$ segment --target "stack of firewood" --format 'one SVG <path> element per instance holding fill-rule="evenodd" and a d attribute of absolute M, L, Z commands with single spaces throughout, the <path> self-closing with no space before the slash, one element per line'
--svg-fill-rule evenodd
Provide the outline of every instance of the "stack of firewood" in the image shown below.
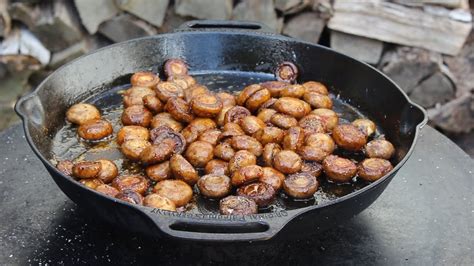
<path fill-rule="evenodd" d="M 228 19 L 261 21 L 277 32 L 310 42 L 322 44 L 375 66 L 384 72 L 399 84 L 413 100 L 427 108 L 432 124 L 448 132 L 459 133 L 468 132 L 474 129 L 474 37 L 471 32 L 473 20 L 468 0 L 174 0 L 100 0 L 47 0 L 0 0 L 0 112 L 0 129 L 6 123 L 5 114 L 12 113 L 11 106 L 16 99 L 35 85 L 54 69 L 78 56 L 109 44 L 139 37 L 170 31 L 185 21 L 193 19 Z"/>

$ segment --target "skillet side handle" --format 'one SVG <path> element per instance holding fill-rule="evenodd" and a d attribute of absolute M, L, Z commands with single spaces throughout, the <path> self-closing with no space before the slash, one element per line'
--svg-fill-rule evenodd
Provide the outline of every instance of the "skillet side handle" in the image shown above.
<path fill-rule="evenodd" d="M 18 100 L 15 105 L 14 110 L 20 117 L 24 122 L 28 121 L 32 122 L 36 124 L 42 124 L 44 117 L 43 107 L 40 99 L 38 95 L 34 92 L 25 95 Z"/>
<path fill-rule="evenodd" d="M 428 116 L 426 110 L 422 107 L 419 105 L 415 103 L 410 103 L 410 108 L 414 109 L 414 115 L 416 120 L 418 121 L 417 126 L 420 129 L 427 124 L 428 120 Z"/>
<path fill-rule="evenodd" d="M 264 24 L 258 22 L 250 21 L 244 21 L 222 20 L 191 20 L 193 21 L 188 21 L 180 25 L 174 32 L 191 31 L 244 31 L 249 32 L 272 33 L 276 32 Z"/>
<path fill-rule="evenodd" d="M 209 214 L 186 214 L 155 209 L 151 209 L 149 212 L 145 212 L 160 231 L 173 238 L 177 239 L 195 241 L 228 242 L 243 242 L 269 240 L 275 236 L 295 215 L 289 215 L 286 211 L 274 216 L 263 218 L 259 215 L 236 216 Z"/>

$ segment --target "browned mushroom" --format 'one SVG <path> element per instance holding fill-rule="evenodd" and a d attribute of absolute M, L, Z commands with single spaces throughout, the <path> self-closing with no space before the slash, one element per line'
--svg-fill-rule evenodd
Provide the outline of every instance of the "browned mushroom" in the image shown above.
<path fill-rule="evenodd" d="M 139 126 L 135 126 L 131 125 L 133 126 L 125 126 L 121 128 L 117 134 L 117 143 L 120 145 L 127 141 L 135 139 L 146 140 L 148 140 L 150 136 L 149 137 L 149 132 L 147 128 Z"/>
<path fill-rule="evenodd" d="M 290 84 L 286 83 L 288 82 L 278 81 L 266 81 L 268 82 L 261 83 L 260 86 L 270 91 L 272 97 L 281 97 L 281 91 Z"/>
<path fill-rule="evenodd" d="M 222 140 L 230 137 L 239 136 L 245 135 L 245 133 L 241 127 L 238 124 L 234 123 L 226 123 L 223 128 L 223 130 L 219 138 Z"/>
<path fill-rule="evenodd" d="M 73 176 L 78 178 L 85 179 L 96 178 L 99 174 L 102 166 L 100 162 L 90 161 L 82 161 L 84 162 L 79 162 L 73 165 L 72 172 Z"/>
<path fill-rule="evenodd" d="M 170 113 L 173 118 L 178 121 L 182 122 L 189 123 L 194 120 L 194 116 L 189 105 L 188 104 L 184 99 L 175 97 L 169 98 L 164 108 L 169 113 Z"/>
<path fill-rule="evenodd" d="M 240 120 L 240 126 L 246 134 L 251 135 L 265 127 L 265 123 L 261 120 L 258 118 L 254 116 L 246 116 Z"/>
<path fill-rule="evenodd" d="M 155 128 L 150 131 L 150 136 L 153 143 L 153 144 L 158 145 L 167 141 L 173 146 L 173 153 L 178 154 L 180 154 L 185 150 L 187 143 L 183 135 L 177 132 L 166 126 L 160 126 L 162 127 Z"/>
<path fill-rule="evenodd" d="M 93 105 L 85 103 L 79 103 L 70 107 L 66 113 L 66 117 L 69 122 L 79 125 L 83 124 L 86 122 L 93 120 L 97 120 L 101 118 L 101 116 L 99 110 Z"/>
<path fill-rule="evenodd" d="M 304 129 L 306 135 L 308 135 L 314 133 L 324 133 L 325 129 L 324 124 L 319 116 L 313 114 L 309 114 L 301 119 L 298 123 L 298 125 Z"/>
<path fill-rule="evenodd" d="M 225 92 L 219 92 L 215 94 L 221 101 L 223 105 L 223 107 L 229 107 L 234 106 L 236 105 L 236 101 L 235 96 L 229 93 Z"/>
<path fill-rule="evenodd" d="M 131 77 L 130 82 L 132 86 L 145 87 L 152 88 L 157 85 L 160 80 L 158 76 L 155 74 L 151 72 L 135 72 Z"/>
<path fill-rule="evenodd" d="M 295 82 L 298 76 L 298 69 L 295 64 L 294 64 L 290 62 L 284 62 L 279 65 L 277 69 L 276 68 L 275 76 L 279 81 L 283 81 L 291 83 Z"/>
<path fill-rule="evenodd" d="M 261 88 L 261 89 L 254 93 L 247 99 L 244 106 L 252 112 L 256 111 L 271 98 L 271 93 L 267 89 Z"/>
<path fill-rule="evenodd" d="M 294 85 L 289 85 L 284 88 L 280 93 L 281 97 L 285 97 L 302 98 L 306 91 L 305 87 L 301 86 L 303 85 L 296 84 L 292 84 Z"/>
<path fill-rule="evenodd" d="M 285 176 L 284 174 L 271 167 L 263 167 L 262 170 L 263 170 L 263 174 L 259 181 L 271 185 L 275 191 L 279 191 L 282 187 Z"/>
<path fill-rule="evenodd" d="M 176 206 L 173 201 L 167 198 L 154 193 L 153 193 L 146 196 L 143 201 L 143 205 L 149 207 L 156 208 L 164 210 L 172 211 L 176 211 Z"/>
<path fill-rule="evenodd" d="M 272 186 L 266 183 L 262 182 L 253 182 L 255 183 L 248 184 L 241 187 L 237 190 L 237 195 L 246 197 L 254 200 L 256 204 L 260 207 L 265 207 L 269 205 L 274 201 L 275 197 L 275 191 Z"/>
<path fill-rule="evenodd" d="M 78 129 L 78 133 L 80 137 L 86 140 L 99 140 L 109 136 L 113 133 L 113 128 L 110 122 L 103 120 L 90 120 L 80 125 Z"/>
<path fill-rule="evenodd" d="M 283 97 L 279 99 L 278 99 L 273 106 L 274 109 L 281 113 L 289 115 L 297 119 L 299 119 L 303 117 L 308 114 L 311 110 L 310 106 L 305 102 L 301 100 L 295 98 L 287 97 Z"/>
<path fill-rule="evenodd" d="M 229 175 L 228 164 L 226 161 L 218 159 L 213 159 L 206 164 L 205 169 L 204 169 L 206 174 L 216 174 Z"/>
<path fill-rule="evenodd" d="M 176 76 L 180 76 L 187 75 L 188 73 L 188 68 L 186 64 L 183 60 L 179 59 L 169 59 L 165 62 L 164 66 L 164 70 L 165 74 L 167 77 Z"/>
<path fill-rule="evenodd" d="M 358 176 L 362 179 L 371 182 L 375 181 L 379 179 L 386 174 L 392 170 L 393 168 L 392 164 L 388 160 L 380 158 L 369 158 L 364 160 L 359 164 L 358 169 Z"/>
<path fill-rule="evenodd" d="M 140 175 L 124 175 L 116 178 L 112 181 L 111 185 L 119 191 L 130 190 L 134 191 L 142 195 L 145 193 L 149 186 L 149 184 L 148 180 L 144 177 Z"/>
<path fill-rule="evenodd" d="M 175 142 L 171 139 L 166 139 L 162 142 L 151 145 L 147 147 L 141 152 L 140 156 L 140 160 L 143 164 L 147 165 L 151 165 L 155 164 L 160 163 L 167 160 L 173 155 L 175 147 Z"/>
<path fill-rule="evenodd" d="M 198 141 L 204 141 L 209 143 L 214 146 L 217 145 L 219 139 L 222 133 L 219 129 L 210 129 L 200 134 L 199 138 L 198 136 Z"/>
<path fill-rule="evenodd" d="M 167 78 L 167 81 L 172 82 L 178 85 L 184 89 L 185 90 L 195 85 L 196 84 L 196 80 L 192 77 L 188 75 L 180 75 L 178 76 L 171 76 Z"/>
<path fill-rule="evenodd" d="M 357 119 L 353 121 L 352 124 L 353 125 L 356 127 L 368 137 L 375 133 L 376 129 L 376 126 L 374 122 L 368 119 Z"/>
<path fill-rule="evenodd" d="M 243 215 L 256 214 L 258 210 L 258 206 L 253 200 L 246 197 L 238 196 L 228 196 L 220 200 L 219 204 L 219 208 L 220 214 L 225 215 Z"/>
<path fill-rule="evenodd" d="M 93 178 L 91 179 L 80 179 L 79 182 L 85 186 L 91 189 L 95 189 L 94 190 L 99 186 L 105 183 L 101 180 L 97 178 Z"/>
<path fill-rule="evenodd" d="M 303 128 L 299 127 L 292 127 L 287 130 L 282 142 L 283 149 L 287 150 L 291 150 L 295 151 L 302 147 L 304 143 L 305 139 L 305 134 Z"/>
<path fill-rule="evenodd" d="M 95 189 L 96 191 L 111 197 L 115 197 L 120 191 L 115 188 L 111 186 L 106 184 L 104 184 L 97 186 Z"/>
<path fill-rule="evenodd" d="M 231 146 L 230 141 L 226 141 L 219 144 L 214 148 L 214 156 L 221 159 L 225 161 L 227 161 L 231 160 L 232 157 L 234 157 L 235 153 L 234 149 Z"/>
<path fill-rule="evenodd" d="M 144 127 L 148 127 L 150 125 L 152 118 L 153 120 L 153 115 L 148 109 L 141 105 L 132 105 L 134 106 L 127 107 L 122 114 L 121 120 L 124 125 L 135 125 Z"/>
<path fill-rule="evenodd" d="M 140 160 L 140 156 L 143 151 L 152 144 L 149 141 L 141 139 L 130 139 L 132 140 L 128 140 L 123 143 L 122 144 L 120 148 L 123 155 L 124 154 L 128 159 L 135 160 Z"/>
<path fill-rule="evenodd" d="M 97 174 L 97 178 L 105 183 L 110 183 L 118 174 L 118 169 L 114 162 L 104 159 L 102 159 L 97 161 L 101 164 L 101 171 L 100 169 L 98 176 Z"/>
<path fill-rule="evenodd" d="M 124 105 L 126 108 L 134 105 L 144 105 L 144 103 L 143 99 L 147 96 L 151 96 L 156 97 L 156 93 L 155 92 L 152 88 L 146 87 L 140 87 L 134 86 L 125 91 L 123 95 L 123 101 Z"/>
<path fill-rule="evenodd" d="M 164 180 L 159 182 L 155 185 L 153 189 L 154 193 L 160 196 L 170 199 L 174 203 L 176 207 L 180 207 L 186 205 L 192 199 L 193 193 L 192 189 L 186 182 L 179 180 Z"/>
<path fill-rule="evenodd" d="M 162 126 L 167 126 L 174 130 L 174 131 L 179 132 L 183 129 L 183 125 L 172 117 L 170 113 L 163 112 L 154 116 L 152 120 L 151 121 L 151 128 L 156 128 Z"/>
<path fill-rule="evenodd" d="M 366 143 L 368 137 L 363 133 L 356 127 L 350 124 L 340 125 L 336 126 L 333 130 L 332 136 L 337 145 L 342 148 L 351 151 L 358 151 L 362 149 Z"/>
<path fill-rule="evenodd" d="M 333 107 L 333 103 L 331 99 L 328 95 L 321 94 L 316 92 L 306 92 L 303 97 L 304 100 L 314 108 L 323 108 L 330 109 Z"/>
<path fill-rule="evenodd" d="M 317 190 L 319 186 L 317 179 L 312 175 L 308 173 L 298 173 L 290 175 L 284 180 L 283 184 L 283 188 L 286 194 L 294 198 L 303 199 L 312 197 Z"/>
<path fill-rule="evenodd" d="M 115 196 L 118 199 L 128 202 L 132 204 L 136 204 L 141 205 L 143 204 L 143 196 L 136 192 L 132 190 L 123 190 Z"/>
<path fill-rule="evenodd" d="M 72 170 L 74 165 L 72 161 L 68 160 L 62 160 L 64 161 L 59 161 L 56 167 L 60 172 L 66 175 L 71 176 L 72 174 Z"/>
<path fill-rule="evenodd" d="M 230 144 L 235 150 L 246 150 L 252 153 L 257 157 L 261 155 L 263 151 L 263 147 L 261 143 L 256 139 L 252 137 L 244 135 L 240 136 L 236 136 L 232 137 Z"/>
<path fill-rule="evenodd" d="M 170 169 L 172 173 L 175 178 L 180 179 L 184 181 L 190 185 L 193 185 L 198 181 L 199 177 L 197 172 L 191 164 L 182 156 L 178 154 L 176 154 L 171 157 L 170 162 Z"/>
<path fill-rule="evenodd" d="M 281 147 L 279 144 L 275 143 L 269 143 L 265 145 L 262 156 L 264 163 L 266 166 L 273 167 L 273 162 L 275 155 L 281 151 Z"/>
<path fill-rule="evenodd" d="M 229 164 L 229 170 L 230 174 L 232 174 L 241 168 L 247 166 L 256 164 L 256 156 L 248 151 L 244 150 L 243 150 L 236 152 L 234 156 L 230 159 Z"/>
<path fill-rule="evenodd" d="M 247 108 L 240 106 L 235 106 L 231 108 L 226 112 L 224 120 L 224 124 L 229 123 L 235 123 L 239 124 L 241 119 L 244 117 L 252 115 L 251 114 L 251 113 Z"/>
<path fill-rule="evenodd" d="M 278 127 L 285 129 L 287 129 L 291 127 L 296 126 L 298 125 L 298 121 L 293 117 L 292 116 L 280 113 L 276 113 L 271 117 L 270 121 L 272 124 Z"/>
<path fill-rule="evenodd" d="M 324 95 L 328 95 L 328 91 L 327 87 L 323 84 L 319 82 L 312 81 L 308 81 L 308 82 L 303 83 L 303 87 L 305 88 L 306 92 L 313 92 L 318 93 Z"/>
<path fill-rule="evenodd" d="M 276 115 L 277 111 L 273 109 L 263 109 L 259 111 L 257 117 L 261 120 L 266 124 L 270 124 L 271 122 L 271 118 L 275 113 Z"/>
<path fill-rule="evenodd" d="M 166 102 L 168 99 L 173 97 L 184 98 L 184 93 L 183 88 L 182 88 L 178 85 L 176 83 L 165 81 L 167 82 L 159 82 L 155 89 L 156 93 L 156 94 L 161 101 Z"/>
<path fill-rule="evenodd" d="M 312 111 L 311 114 L 317 116 L 315 117 L 319 118 L 324 127 L 326 131 L 331 131 L 338 125 L 339 119 L 337 113 L 330 109 L 323 108 L 319 108 Z"/>
<path fill-rule="evenodd" d="M 192 99 L 198 95 L 205 94 L 209 94 L 210 92 L 207 87 L 204 86 L 199 84 L 196 84 L 192 86 L 184 91 L 185 99 L 188 103 L 190 103 Z"/>
<path fill-rule="evenodd" d="M 392 143 L 384 139 L 377 139 L 375 140 L 369 141 L 365 147 L 365 152 L 368 157 L 373 158 L 380 158 L 388 160 L 389 159 L 394 155 L 395 151 L 395 149 Z"/>
<path fill-rule="evenodd" d="M 160 181 L 162 180 L 171 178 L 172 176 L 170 165 L 169 161 L 164 162 L 146 167 L 145 171 L 147 176 L 152 180 L 155 181 Z"/>
<path fill-rule="evenodd" d="M 312 175 L 315 177 L 316 177 L 320 176 L 323 170 L 323 168 L 321 164 L 317 162 L 311 161 L 305 161 L 302 166 L 301 171 L 303 173 L 307 173 Z"/>
<path fill-rule="evenodd" d="M 196 167 L 203 167 L 213 158 L 214 154 L 213 147 L 210 143 L 203 141 L 196 141 L 192 143 L 191 143 L 186 150 L 185 155 L 185 156 L 192 165 Z"/>
<path fill-rule="evenodd" d="M 220 99 L 214 95 L 209 93 L 205 94 L 200 94 L 195 96 L 191 101 L 191 107 L 195 115 L 201 117 L 211 117 L 209 118 L 215 117 L 219 114 L 222 109 L 223 105 Z"/>
<path fill-rule="evenodd" d="M 263 171 L 261 167 L 257 165 L 250 165 L 246 166 L 243 166 L 233 173 L 231 181 L 232 185 L 237 186 L 238 186 L 258 180 L 263 176 Z"/>
<path fill-rule="evenodd" d="M 252 136 L 256 139 L 263 145 L 265 145 L 269 143 L 281 143 L 285 135 L 285 131 L 277 127 L 269 126 L 267 126 L 257 132 Z"/>
<path fill-rule="evenodd" d="M 238 95 L 236 99 L 236 101 L 237 105 L 244 106 L 246 102 L 250 97 L 252 95 L 263 88 L 258 84 L 251 84 L 243 89 Z"/>
<path fill-rule="evenodd" d="M 231 189 L 231 181 L 229 177 L 225 175 L 221 174 L 207 174 L 209 175 L 202 176 L 199 180 L 197 185 L 201 194 L 209 198 L 221 198 L 226 196 L 230 193 Z"/>
<path fill-rule="evenodd" d="M 294 152 L 290 150 L 282 150 L 274 156 L 273 163 L 273 167 L 279 171 L 285 174 L 290 174 L 298 172 L 301 169 L 302 165 L 302 161 L 300 156 Z"/>
<path fill-rule="evenodd" d="M 334 155 L 329 155 L 324 159 L 323 164 L 323 168 L 326 175 L 331 181 L 342 183 L 351 181 L 355 175 L 357 171 L 357 167 L 351 160 Z"/>

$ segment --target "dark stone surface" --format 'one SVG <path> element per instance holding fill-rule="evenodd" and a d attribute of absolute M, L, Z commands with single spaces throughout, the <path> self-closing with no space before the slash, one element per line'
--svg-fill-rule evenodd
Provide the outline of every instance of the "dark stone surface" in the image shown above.
<path fill-rule="evenodd" d="M 472 215 L 474 211 L 472 200 L 474 163 L 469 157 L 450 141 L 432 128 L 426 127 L 422 130 L 419 142 L 412 156 L 386 190 L 374 204 L 358 216 L 320 235 L 308 234 L 308 238 L 290 242 L 270 242 L 235 245 L 192 244 L 161 239 L 151 239 L 114 228 L 91 216 L 88 211 L 74 204 L 62 194 L 27 145 L 21 128 L 17 125 L 5 131 L 0 137 L 0 177 L 0 263 L 5 264 L 109 264 L 212 264 L 232 263 L 250 265 L 278 264 L 283 265 L 320 264 L 391 265 L 395 264 L 426 265 L 440 264 L 453 265 L 472 265 L 474 261 L 474 248 Z"/>

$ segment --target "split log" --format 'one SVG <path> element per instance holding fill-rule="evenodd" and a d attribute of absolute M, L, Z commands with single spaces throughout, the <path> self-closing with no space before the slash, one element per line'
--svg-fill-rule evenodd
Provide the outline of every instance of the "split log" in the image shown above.
<path fill-rule="evenodd" d="M 334 5 L 334 15 L 329 21 L 328 26 L 330 29 L 375 39 L 387 42 L 420 47 L 451 55 L 457 54 L 461 49 L 471 29 L 471 23 L 464 22 L 455 20 L 449 17 L 432 14 L 417 8 L 410 8 L 393 3 L 377 1 L 345 1 L 337 0 Z"/>

